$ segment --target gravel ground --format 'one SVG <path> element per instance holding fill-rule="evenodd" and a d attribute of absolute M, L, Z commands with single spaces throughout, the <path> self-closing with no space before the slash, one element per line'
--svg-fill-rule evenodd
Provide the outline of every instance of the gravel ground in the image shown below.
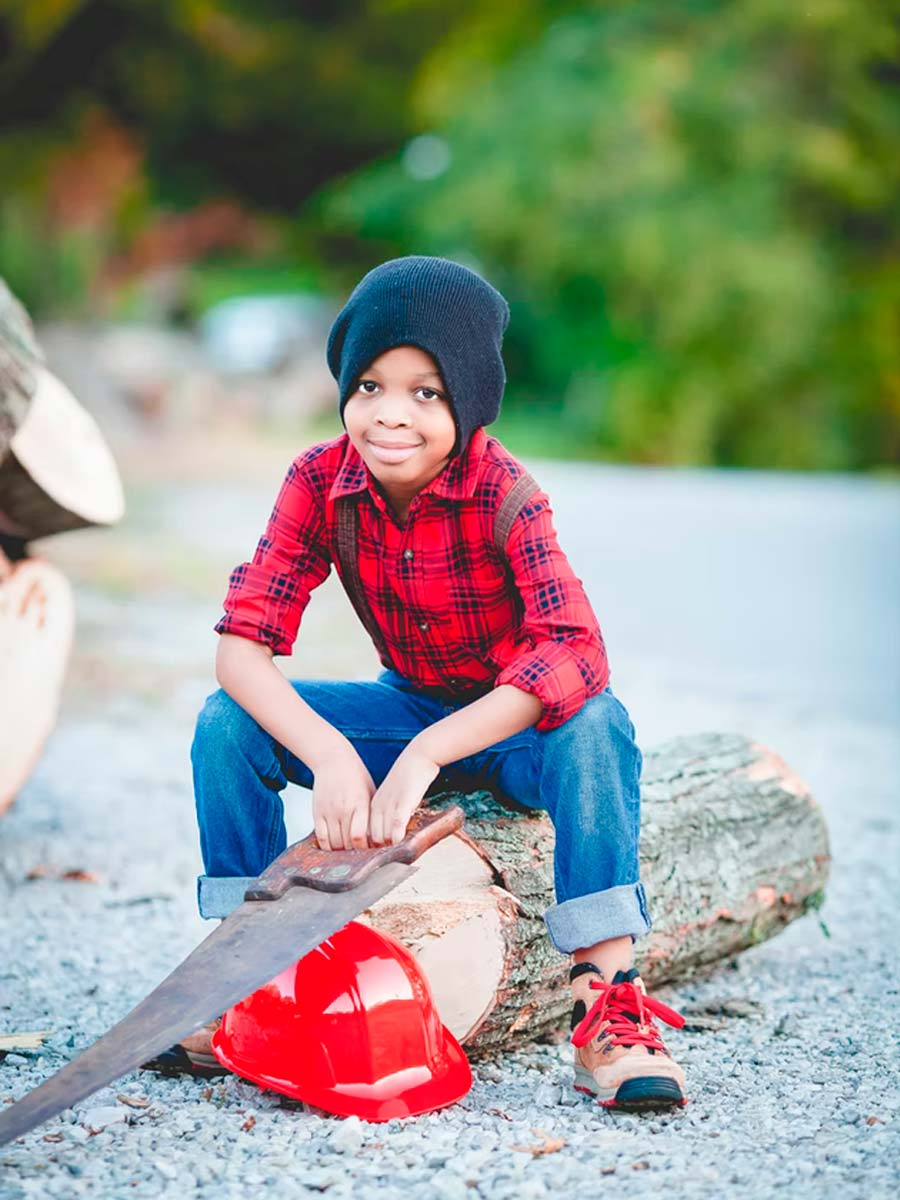
<path fill-rule="evenodd" d="M 393 1197 L 414 1188 L 438 1200 L 538 1198 L 614 1181 L 634 1195 L 764 1197 L 783 1187 L 819 1197 L 894 1196 L 900 1178 L 896 910 L 900 869 L 896 807 L 900 705 L 898 546 L 900 488 L 848 479 L 532 464 L 554 499 L 561 538 L 595 602 L 609 645 L 617 693 L 630 709 L 643 744 L 704 729 L 739 729 L 772 746 L 811 785 L 829 820 L 835 862 L 821 921 L 811 915 L 712 974 L 661 993 L 663 999 L 686 1012 L 741 999 L 749 1016 L 723 1016 L 717 1028 L 665 1033 L 688 1074 L 690 1104 L 672 1116 L 612 1116 L 571 1090 L 570 1046 L 527 1046 L 498 1062 L 476 1066 L 474 1087 L 461 1103 L 438 1114 L 375 1126 L 293 1108 L 234 1076 L 210 1083 L 135 1072 L 0 1152 L 0 1197 L 238 1197 L 270 1187 L 284 1196 Z M 209 930 L 195 913 L 196 842 L 188 753 L 196 712 L 213 686 L 214 622 L 229 567 L 249 552 L 284 465 L 227 489 L 214 480 L 142 480 L 130 487 L 130 517 L 118 530 L 68 535 L 45 549 L 75 580 L 80 625 L 60 721 L 36 771 L 0 829 L 1 1028 L 51 1031 L 42 1049 L 0 1061 L 0 1103 L 18 1098 L 87 1046 L 142 998 Z M 370 677 L 375 659 L 331 580 L 309 609 L 296 661 L 282 664 L 288 675 Z M 300 837 L 309 823 L 308 794 L 290 788 L 290 833 Z M 95 882 L 26 877 L 41 865 L 94 872 Z M 578 510 L 586 495 L 611 520 L 586 528 Z"/>

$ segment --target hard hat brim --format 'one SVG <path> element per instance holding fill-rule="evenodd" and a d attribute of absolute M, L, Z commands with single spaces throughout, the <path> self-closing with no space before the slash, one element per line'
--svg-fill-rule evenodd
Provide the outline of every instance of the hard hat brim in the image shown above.
<path fill-rule="evenodd" d="M 213 1052 L 220 1063 L 244 1079 L 339 1116 L 357 1116 L 365 1121 L 379 1122 L 423 1114 L 454 1104 L 469 1092 L 472 1084 L 471 1068 L 464 1051 L 450 1031 L 443 1025 L 444 1039 L 442 1061 L 436 1071 L 425 1067 L 411 1068 L 383 1078 L 372 1084 L 345 1084 L 338 1087 L 317 1086 L 313 1083 L 280 1079 L 258 1071 L 228 1053 L 222 1029 L 217 1030 L 212 1039 Z"/>

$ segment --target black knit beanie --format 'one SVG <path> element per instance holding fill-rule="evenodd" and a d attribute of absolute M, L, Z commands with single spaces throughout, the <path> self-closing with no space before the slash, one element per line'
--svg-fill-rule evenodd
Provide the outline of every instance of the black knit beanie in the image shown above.
<path fill-rule="evenodd" d="M 334 321 L 327 343 L 327 363 L 339 387 L 341 417 L 346 403 L 366 368 L 385 351 L 403 345 L 414 345 L 432 355 L 446 385 L 457 428 L 451 459 L 464 450 L 474 429 L 494 421 L 498 415 L 506 378 L 501 353 L 502 336 L 509 320 L 509 308 L 503 296 L 475 272 L 455 262 L 436 257 L 410 256 L 384 262 L 363 277 Z"/>

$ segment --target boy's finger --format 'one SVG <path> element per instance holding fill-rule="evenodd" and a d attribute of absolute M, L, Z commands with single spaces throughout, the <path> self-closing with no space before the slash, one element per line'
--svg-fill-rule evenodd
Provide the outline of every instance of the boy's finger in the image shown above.
<path fill-rule="evenodd" d="M 390 842 L 395 845 L 403 841 L 406 835 L 407 819 L 401 812 L 392 816 L 390 824 Z"/>
<path fill-rule="evenodd" d="M 363 808 L 356 808 L 351 815 L 349 833 L 351 846 L 355 849 L 368 849 L 367 830 L 367 811 Z"/>
<path fill-rule="evenodd" d="M 343 849 L 345 845 L 344 836 L 344 831 L 339 817 L 332 817 L 329 827 L 329 837 L 332 850 L 338 850 Z"/>
<path fill-rule="evenodd" d="M 342 840 L 342 848 L 348 850 L 353 848 L 353 823 L 355 814 L 355 810 L 342 813 L 340 820 Z"/>
<path fill-rule="evenodd" d="M 331 846 L 328 834 L 328 828 L 323 818 L 315 824 L 315 832 L 317 841 L 321 850 L 330 850 Z"/>
<path fill-rule="evenodd" d="M 370 808 L 370 839 L 373 845 L 383 845 L 383 815 L 380 809 Z"/>
<path fill-rule="evenodd" d="M 349 846 L 348 835 L 349 815 L 341 814 L 334 818 L 333 824 L 335 836 L 333 844 L 335 849 L 344 849 Z"/>

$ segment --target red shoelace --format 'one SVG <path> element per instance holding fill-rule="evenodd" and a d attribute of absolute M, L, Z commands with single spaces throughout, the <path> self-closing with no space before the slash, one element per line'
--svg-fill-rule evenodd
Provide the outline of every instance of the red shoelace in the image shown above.
<path fill-rule="evenodd" d="M 573 1031 L 570 1041 L 577 1047 L 585 1046 L 605 1019 L 609 1022 L 602 1034 L 616 1045 L 640 1045 L 665 1051 L 659 1032 L 653 1024 L 653 1014 L 674 1028 L 682 1028 L 686 1019 L 673 1009 L 646 995 L 635 983 L 627 982 L 612 984 L 605 981 L 591 979 L 590 987 L 602 993 Z M 636 1013 L 638 1019 L 637 1024 L 634 1019 Z"/>

